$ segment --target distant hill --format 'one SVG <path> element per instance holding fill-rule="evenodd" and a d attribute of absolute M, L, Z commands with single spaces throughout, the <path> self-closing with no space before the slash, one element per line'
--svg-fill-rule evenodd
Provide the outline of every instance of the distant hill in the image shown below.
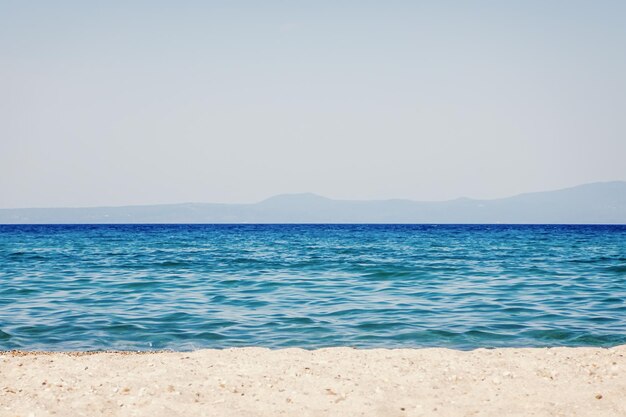
<path fill-rule="evenodd" d="M 0 209 L 0 224 L 137 223 L 501 223 L 550 224 L 626 224 L 626 181 L 587 184 L 561 190 L 523 194 L 507 198 L 488 200 L 461 199 L 439 202 L 422 202 L 407 200 L 389 200 L 367 201 L 335 200 L 312 194 L 289 194 L 275 196 L 254 204 L 230 204 L 198 203 L 116 207 Z"/>

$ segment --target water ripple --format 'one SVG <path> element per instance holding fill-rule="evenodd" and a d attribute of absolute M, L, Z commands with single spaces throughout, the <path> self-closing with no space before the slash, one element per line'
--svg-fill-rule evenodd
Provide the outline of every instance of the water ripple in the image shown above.
<path fill-rule="evenodd" d="M 609 346 L 626 343 L 626 226 L 544 226 L 306 225 L 105 225 L 101 226 L 0 226 L 0 349 L 94 350 L 103 349 L 186 349 L 252 346 L 310 348 L 341 345 L 363 347 L 412 347 L 439 346 L 465 349 L 502 346 Z"/>

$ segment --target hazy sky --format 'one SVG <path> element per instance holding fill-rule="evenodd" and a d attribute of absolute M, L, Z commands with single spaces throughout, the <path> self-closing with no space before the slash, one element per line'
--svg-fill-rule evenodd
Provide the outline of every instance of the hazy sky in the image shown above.
<path fill-rule="evenodd" d="M 614 1 L 249 1 L 150 1 L 0 1 L 0 207 L 115 205 L 178 202 L 253 202 L 278 193 L 313 192 L 336 198 L 359 199 L 400 198 L 435 200 L 460 197 L 493 198 L 596 181 L 626 179 L 626 1 Z"/>

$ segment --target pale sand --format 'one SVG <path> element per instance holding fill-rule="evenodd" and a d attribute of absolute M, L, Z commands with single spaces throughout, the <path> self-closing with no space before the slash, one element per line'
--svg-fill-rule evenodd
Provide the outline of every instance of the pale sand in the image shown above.
<path fill-rule="evenodd" d="M 475 350 L 468 352 L 440 349 L 390 350 L 363 350 L 337 348 L 308 351 L 297 349 L 275 350 L 252 348 L 171 353 L 140 354 L 108 353 L 70 355 L 66 354 L 23 354 L 7 352 L 0 354 L 0 416 L 84 415 L 198 416 L 358 416 L 626 416 L 626 346 L 608 349 L 580 348 Z"/>

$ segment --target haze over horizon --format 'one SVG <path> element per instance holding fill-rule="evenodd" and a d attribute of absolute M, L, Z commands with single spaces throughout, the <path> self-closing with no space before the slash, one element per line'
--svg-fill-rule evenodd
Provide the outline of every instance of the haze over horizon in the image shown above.
<path fill-rule="evenodd" d="M 343 223 L 378 224 L 382 223 L 423 224 L 626 224 L 626 181 L 616 181 L 589 184 L 553 191 L 529 193 L 493 200 L 458 199 L 443 201 L 420 201 L 396 199 L 382 200 L 337 200 L 310 193 L 288 194 L 277 195 L 258 202 L 241 204 L 213 203 L 187 203 L 152 205 L 110 206 L 70 208 L 65 207 L 43 208 L 0 209 L 0 224 L 221 224 L 274 224 L 319 223 L 328 224 Z"/>
<path fill-rule="evenodd" d="M 583 2 L 529 1 L 514 5 L 482 1 L 464 4 L 427 1 L 282 3 L 227 2 L 109 2 L 102 4 L 68 1 L 50 2 L 0 2 L 0 208 L 124 206 L 191 202 L 251 203 L 279 194 L 309 192 L 335 199 L 441 201 L 458 198 L 493 199 L 605 181 L 626 181 L 626 76 L 626 3 L 618 1 Z"/>
<path fill-rule="evenodd" d="M 467 196 L 460 196 L 453 198 L 441 200 L 419 200 L 399 197 L 395 198 L 373 199 L 350 199 L 334 198 L 321 194 L 305 191 L 301 192 L 281 193 L 269 196 L 253 201 L 245 201 L 236 203 L 232 203 L 220 201 L 183 201 L 166 203 L 119 205 L 85 206 L 74 206 L 22 207 L 0 208 L 0 210 L 7 209 L 54 209 L 58 208 L 79 209 L 85 208 L 128 207 L 148 206 L 153 207 L 172 205 L 186 205 L 190 204 L 211 205 L 217 204 L 232 205 L 250 205 L 261 204 L 268 201 L 285 198 L 296 198 L 302 202 L 320 200 L 325 200 L 341 202 L 372 202 L 403 201 L 419 203 L 440 203 L 453 202 L 461 200 L 469 200 L 479 202 L 484 202 L 509 199 L 522 196 L 538 194 L 546 194 L 588 187 L 603 186 L 614 186 L 621 187 L 619 191 L 626 190 L 626 181 L 616 180 L 618 181 L 603 181 L 591 183 L 581 184 L 575 186 L 548 190 L 538 190 L 501 197 L 483 199 L 479 199 Z"/>

